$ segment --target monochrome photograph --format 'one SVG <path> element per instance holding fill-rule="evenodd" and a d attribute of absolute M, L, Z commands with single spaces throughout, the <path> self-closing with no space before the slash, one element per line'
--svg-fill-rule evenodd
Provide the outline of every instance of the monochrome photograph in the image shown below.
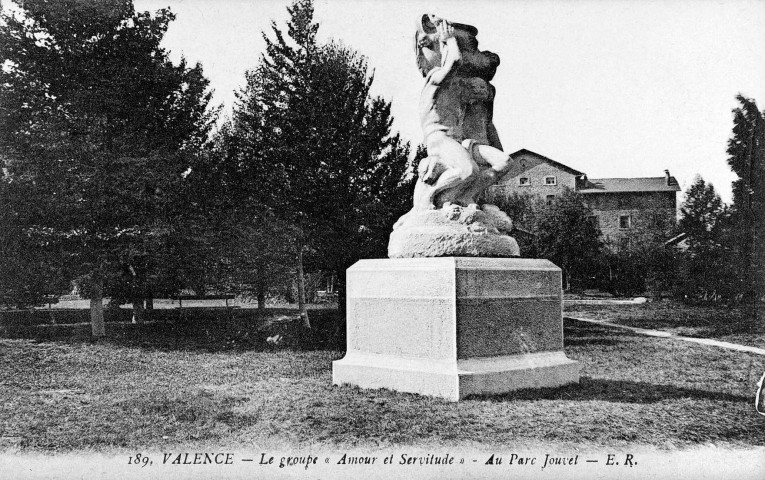
<path fill-rule="evenodd" d="M 0 5 L 0 477 L 12 479 L 410 478 L 431 479 L 765 479 L 765 2 L 757 0 L 439 0 L 1 0 Z"/>

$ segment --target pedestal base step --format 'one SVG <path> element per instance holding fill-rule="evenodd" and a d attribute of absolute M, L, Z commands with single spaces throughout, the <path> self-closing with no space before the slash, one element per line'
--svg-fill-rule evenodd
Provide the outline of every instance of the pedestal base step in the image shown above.
<path fill-rule="evenodd" d="M 500 394 L 528 388 L 558 387 L 579 381 L 580 363 L 567 358 L 563 352 L 541 352 L 506 356 L 466 359 L 454 361 L 436 361 L 413 357 L 402 357 L 349 351 L 343 359 L 333 362 L 333 384 L 338 385 L 348 384 L 370 389 L 385 388 L 399 391 L 440 397 L 454 402 L 474 394 Z"/>

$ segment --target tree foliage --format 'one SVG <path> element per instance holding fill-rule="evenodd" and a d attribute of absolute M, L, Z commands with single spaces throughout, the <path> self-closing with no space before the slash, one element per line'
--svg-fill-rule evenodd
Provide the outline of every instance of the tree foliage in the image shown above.
<path fill-rule="evenodd" d="M 514 192 L 509 195 L 495 195 L 491 196 L 487 199 L 488 203 L 494 204 L 508 215 L 513 221 L 515 226 L 526 229 L 532 227 L 536 220 L 536 213 L 544 209 L 546 204 L 544 200 L 537 196 L 523 193 Z"/>
<path fill-rule="evenodd" d="M 738 177 L 733 183 L 732 222 L 738 232 L 734 237 L 735 259 L 740 272 L 742 298 L 748 306 L 750 317 L 756 317 L 756 310 L 765 293 L 765 242 L 762 237 L 765 232 L 765 112 L 760 112 L 754 100 L 738 94 L 737 99 L 741 105 L 733 111 L 733 131 L 728 143 L 728 164 Z"/>
<path fill-rule="evenodd" d="M 196 221 L 190 222 L 195 231 L 192 237 L 198 239 L 200 244 L 193 250 L 199 253 L 197 261 L 200 268 L 195 277 L 199 283 L 193 290 L 200 292 L 209 289 L 257 297 L 261 310 L 264 306 L 265 298 L 273 286 L 289 282 L 287 271 L 293 263 L 295 229 L 290 225 L 284 223 L 259 201 L 261 190 L 255 187 L 258 179 L 248 168 L 249 164 L 240 143 L 242 139 L 233 131 L 231 122 L 226 122 L 216 134 L 211 146 L 198 160 L 187 178 L 195 195 L 189 201 L 190 214 L 196 217 Z"/>
<path fill-rule="evenodd" d="M 0 216 L 0 305 L 4 305 L 22 308 L 29 306 L 42 304 L 46 299 L 46 293 L 63 291 L 67 286 L 62 276 L 63 266 L 54 246 L 44 241 L 37 241 L 38 235 L 27 230 L 23 222 L 25 214 L 12 207 L 19 194 L 16 183 L 0 179 Z"/>
<path fill-rule="evenodd" d="M 734 300 L 737 294 L 737 279 L 740 272 L 736 270 L 732 245 L 730 209 L 724 204 L 711 183 L 706 183 L 701 177 L 697 177 L 686 193 L 684 202 L 681 208 L 681 216 L 678 229 L 686 235 L 687 250 L 685 251 L 680 292 L 684 298 L 691 300 L 724 300 L 730 302 Z"/>
<path fill-rule="evenodd" d="M 175 274 L 183 246 L 177 235 L 184 204 L 184 177 L 195 151 L 206 141 L 214 114 L 208 107 L 211 94 L 200 65 L 173 64 L 160 43 L 174 15 L 167 9 L 155 13 L 135 12 L 132 0 L 62 1 L 27 0 L 19 3 L 19 12 L 4 15 L 0 33 L 0 49 L 7 64 L 0 74 L 0 148 L 9 173 L 4 181 L 14 184 L 10 201 L 30 245 L 54 245 L 62 264 L 61 275 L 65 279 L 79 278 L 85 291 L 122 293 L 132 297 L 149 295 L 152 289 L 176 290 L 182 282 Z"/>
<path fill-rule="evenodd" d="M 592 211 L 587 207 L 579 194 L 568 188 L 562 194 L 538 210 L 534 223 L 534 231 L 536 235 L 536 248 L 538 257 L 549 259 L 563 270 L 565 289 L 580 286 L 586 278 L 594 275 L 594 270 L 601 248 L 599 227 L 592 221 Z"/>
<path fill-rule="evenodd" d="M 698 175 L 694 182 L 689 188 L 685 195 L 685 199 L 680 209 L 681 217 L 679 223 L 679 229 L 688 235 L 689 246 L 694 249 L 713 242 L 721 226 L 721 220 L 726 212 L 725 206 L 711 183 L 707 183 Z"/>
<path fill-rule="evenodd" d="M 396 218 L 408 211 L 413 181 L 404 179 L 411 166 L 409 145 L 390 132 L 391 120 L 390 103 L 369 93 L 373 80 L 364 57 L 337 42 L 320 43 L 315 39 L 319 26 L 314 22 L 312 1 L 298 0 L 290 6 L 286 35 L 276 24 L 272 24 L 271 35 L 264 33 L 266 50 L 257 67 L 247 73 L 247 85 L 241 93 L 234 113 L 228 158 L 229 166 L 244 182 L 234 195 L 263 210 L 268 209 L 284 224 L 294 226 L 296 255 L 306 254 L 306 263 L 313 268 L 336 272 L 342 280 L 346 268 L 360 258 L 385 256 L 389 231 Z"/>

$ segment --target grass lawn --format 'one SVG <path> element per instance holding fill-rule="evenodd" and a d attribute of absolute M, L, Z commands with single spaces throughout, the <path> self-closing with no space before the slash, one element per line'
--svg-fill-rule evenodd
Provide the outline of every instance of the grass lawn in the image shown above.
<path fill-rule="evenodd" d="M 0 339 L 0 451 L 55 453 L 204 447 L 281 449 L 307 447 L 344 448 L 375 448 L 395 446 L 430 446 L 528 448 L 538 445 L 566 448 L 649 446 L 668 450 L 706 445 L 745 447 L 765 445 L 765 420 L 754 411 L 755 384 L 765 369 L 765 357 L 666 339 L 651 338 L 616 329 L 575 322 L 565 322 L 566 354 L 582 363 L 581 385 L 470 399 L 457 403 L 383 390 L 371 391 L 331 386 L 331 361 L 344 356 L 337 350 L 296 351 L 267 349 L 263 343 L 237 344 L 214 342 L 203 336 L 180 343 L 161 339 L 168 331 L 149 325 L 130 336 L 116 333 L 101 343 L 65 338 L 42 341 L 27 339 Z M 144 335 L 152 341 L 143 342 L 132 337 Z"/>
<path fill-rule="evenodd" d="M 641 328 L 663 330 L 683 336 L 709 338 L 761 348 L 765 348 L 765 330 L 756 331 L 745 321 L 739 308 L 686 305 L 675 301 L 665 300 L 657 302 L 648 302 L 643 304 L 625 305 L 566 305 L 565 313 L 600 320 L 609 320 L 616 323 Z M 765 324 L 761 318 L 760 325 Z"/>

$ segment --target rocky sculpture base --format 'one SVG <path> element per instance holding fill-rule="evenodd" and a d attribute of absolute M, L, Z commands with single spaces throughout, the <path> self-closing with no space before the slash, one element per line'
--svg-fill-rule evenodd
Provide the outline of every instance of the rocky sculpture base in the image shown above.
<path fill-rule="evenodd" d="M 389 258 L 440 257 L 452 256 L 459 257 L 518 257 L 520 252 L 517 242 L 508 234 L 512 229 L 512 222 L 506 214 L 493 205 L 486 204 L 480 208 L 455 205 L 447 205 L 440 209 L 424 210 L 413 210 L 400 219 L 395 226 L 389 240 L 388 253 Z"/>
<path fill-rule="evenodd" d="M 347 275 L 347 353 L 343 359 L 333 362 L 333 384 L 348 384 L 366 388 L 382 388 L 434 396 L 456 401 L 475 394 L 499 394 L 518 389 L 552 387 L 579 382 L 580 364 L 566 357 L 563 348 L 561 270 L 549 261 L 511 258 L 448 258 L 363 259 L 349 269 Z"/>

